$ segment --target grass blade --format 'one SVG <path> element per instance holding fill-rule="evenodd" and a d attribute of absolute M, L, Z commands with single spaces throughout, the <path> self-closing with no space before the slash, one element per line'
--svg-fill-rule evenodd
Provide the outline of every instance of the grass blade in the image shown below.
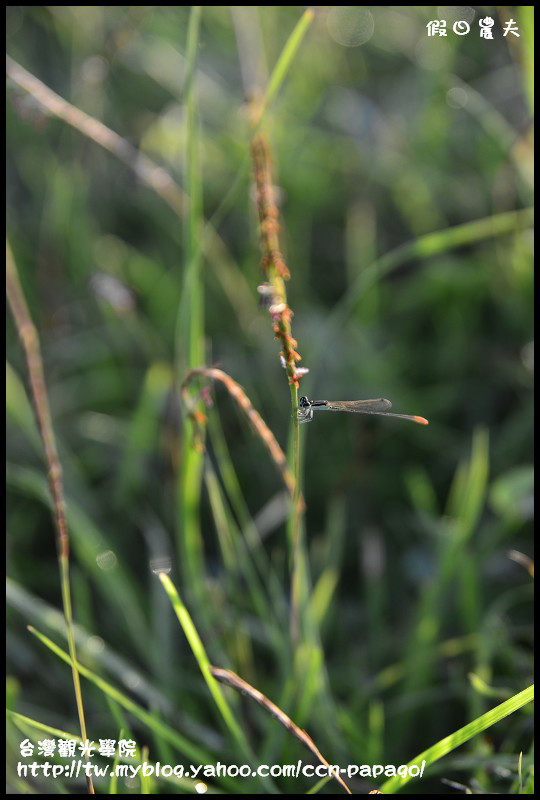
<path fill-rule="evenodd" d="M 425 760 L 428 766 L 475 736 L 532 701 L 534 696 L 534 686 L 530 686 L 506 701 L 456 731 L 421 753 L 409 762 L 407 766 L 420 764 Z M 395 793 L 413 779 L 409 776 L 403 777 L 398 776 L 389 779 L 380 787 L 381 793 Z"/>

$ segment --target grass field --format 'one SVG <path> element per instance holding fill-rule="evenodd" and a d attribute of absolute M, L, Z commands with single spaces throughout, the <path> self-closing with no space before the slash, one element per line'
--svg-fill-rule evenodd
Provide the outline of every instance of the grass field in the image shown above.
<path fill-rule="evenodd" d="M 7 8 L 7 283 L 8 793 L 369 793 L 532 793 L 532 520 L 533 514 L 532 7 L 246 7 L 14 7 Z M 297 423 L 299 397 L 321 400 L 391 399 L 394 412 L 428 418 L 428 427 L 385 416 L 318 412 L 309 424 Z M 422 763 L 421 779 L 357 770 L 353 766 Z M 76 760 L 103 770 L 89 779 L 59 771 Z M 133 751 L 96 752 L 103 740 L 132 741 Z M 311 769 L 326 762 L 344 768 L 339 782 Z M 446 36 L 429 35 L 432 20 L 446 20 Z M 301 762 L 308 770 L 285 776 L 276 768 Z M 149 775 L 138 765 L 178 767 Z M 75 756 L 57 746 L 62 739 L 75 742 Z M 110 774 L 121 764 L 134 768 L 125 777 Z M 78 746 L 86 738 L 97 746 L 90 755 Z M 45 776 L 45 761 L 60 769 Z"/>

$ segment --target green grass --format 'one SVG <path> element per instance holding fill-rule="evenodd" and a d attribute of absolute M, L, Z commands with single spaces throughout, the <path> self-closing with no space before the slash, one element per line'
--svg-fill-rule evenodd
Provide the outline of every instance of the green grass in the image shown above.
<path fill-rule="evenodd" d="M 135 757 L 92 758 L 97 765 L 178 765 L 177 775 L 94 776 L 95 793 L 199 793 L 201 780 L 209 793 L 333 793 L 346 791 L 328 776 L 217 775 L 214 765 L 318 764 L 317 751 L 332 765 L 427 763 L 422 778 L 342 776 L 352 792 L 454 793 L 457 787 L 492 793 L 532 793 L 532 297 L 532 13 L 529 6 L 511 9 L 522 35 L 509 40 L 495 6 L 481 11 L 495 20 L 493 41 L 480 40 L 476 17 L 467 37 L 428 38 L 426 24 L 439 13 L 427 7 L 373 7 L 374 35 L 360 47 L 344 47 L 332 37 L 349 20 L 339 8 L 302 12 L 292 7 L 12 7 L 8 8 L 7 226 L 13 261 L 39 340 L 53 432 L 37 422 L 26 358 L 9 314 L 6 373 L 8 514 L 8 792 L 84 793 L 85 779 L 21 775 L 16 764 L 46 759 L 19 755 L 22 740 L 81 739 L 81 706 L 89 740 L 132 738 Z M 285 285 L 301 367 L 309 368 L 297 391 L 319 399 L 391 398 L 395 411 L 428 417 L 427 428 L 388 418 L 327 414 L 300 428 L 292 418 L 298 394 L 280 363 L 268 311 L 260 306 L 260 233 L 250 174 L 250 142 L 257 132 L 268 141 L 280 215 L 279 246 L 292 277 Z M 218 367 L 238 384 L 288 457 L 288 475 L 232 388 L 198 375 L 180 390 L 190 369 Z M 57 563 L 58 485 L 48 488 L 51 435 L 62 466 L 70 555 Z M 243 694 L 217 682 L 211 668 L 234 671 L 251 689 Z M 208 768 L 193 779 L 184 774 L 191 764 Z M 257 100 L 260 118 L 248 113 L 246 99 Z"/>

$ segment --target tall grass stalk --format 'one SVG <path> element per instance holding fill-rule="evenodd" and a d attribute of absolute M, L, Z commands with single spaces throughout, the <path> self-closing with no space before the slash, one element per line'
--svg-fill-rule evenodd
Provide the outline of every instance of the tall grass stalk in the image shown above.
<path fill-rule="evenodd" d="M 279 211 L 275 200 L 269 146 L 263 134 L 257 132 L 252 141 L 251 148 L 256 194 L 256 201 L 259 219 L 261 248 L 263 253 L 261 266 L 266 281 L 259 288 L 271 319 L 274 336 L 282 346 L 280 357 L 287 373 L 290 391 L 292 414 L 291 448 L 293 477 L 295 488 L 288 527 L 288 535 L 290 552 L 291 588 L 291 613 L 290 624 L 292 641 L 298 646 L 301 638 L 300 624 L 307 616 L 309 589 L 309 568 L 302 535 L 300 481 L 300 455 L 298 409 L 298 390 L 299 382 L 305 370 L 297 369 L 297 363 L 302 358 L 296 350 L 297 342 L 292 336 L 291 323 L 293 313 L 287 302 L 286 282 L 290 277 L 290 272 L 281 252 L 279 238 Z M 258 120 L 260 111 L 254 102 L 252 116 L 254 120 Z"/>
<path fill-rule="evenodd" d="M 308 370 L 296 366 L 301 357 L 296 350 L 297 342 L 292 336 L 291 323 L 293 313 L 287 302 L 286 283 L 291 275 L 280 248 L 279 235 L 279 212 L 275 199 L 269 146 L 263 133 L 257 132 L 253 138 L 251 147 L 262 253 L 261 265 L 265 281 L 259 288 L 271 319 L 274 335 L 282 347 L 280 357 L 287 373 L 291 398 L 292 418 L 288 452 L 295 488 L 287 525 L 287 537 L 289 548 L 290 588 L 290 634 L 294 650 L 293 673 L 297 679 L 297 693 L 298 713 L 300 721 L 307 714 L 315 695 L 328 706 L 331 701 L 325 681 L 324 658 L 317 622 L 310 599 L 311 583 L 308 552 L 305 541 L 304 508 L 301 491 L 301 457 L 298 412 L 298 389 L 300 380 Z M 254 120 L 258 119 L 258 107 L 254 101 L 252 116 Z"/>
<path fill-rule="evenodd" d="M 187 193 L 189 197 L 189 209 L 184 221 L 184 277 L 178 314 L 176 338 L 176 365 L 178 385 L 186 370 L 204 363 L 204 299 L 199 238 L 202 232 L 202 181 L 200 169 L 196 87 L 196 62 L 202 6 L 193 6 L 190 13 L 186 46 L 186 68 L 184 88 L 184 100 L 187 113 L 186 124 L 185 171 Z M 190 599 L 196 599 L 201 616 L 208 619 L 207 606 L 204 596 L 204 557 L 202 535 L 200 527 L 200 494 L 204 456 L 201 450 L 191 446 L 189 436 L 189 424 L 184 416 L 182 423 L 181 460 L 178 476 L 176 508 L 178 550 L 182 573 Z"/>
<path fill-rule="evenodd" d="M 72 670 L 72 677 L 78 716 L 82 739 L 87 740 L 87 732 L 79 673 L 77 667 L 70 582 L 69 555 L 69 531 L 66 517 L 62 467 L 58 455 L 47 392 L 38 334 L 30 315 L 19 279 L 14 257 L 10 245 L 6 241 L 6 286 L 8 301 L 18 334 L 24 349 L 36 417 L 42 441 L 48 473 L 49 487 L 53 504 L 53 516 L 57 538 L 57 551 L 60 575 L 62 599 Z M 91 775 L 87 773 L 86 778 L 88 793 L 95 794 Z M 85 761 L 90 764 L 88 751 L 85 751 Z"/>

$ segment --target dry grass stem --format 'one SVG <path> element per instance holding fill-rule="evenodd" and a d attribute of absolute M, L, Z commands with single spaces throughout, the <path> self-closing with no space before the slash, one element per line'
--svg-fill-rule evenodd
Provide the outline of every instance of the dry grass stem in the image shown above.
<path fill-rule="evenodd" d="M 241 678 L 232 671 L 212 666 L 211 671 L 214 678 L 222 683 L 231 687 L 248 696 L 275 718 L 317 758 L 323 765 L 330 767 L 329 763 L 318 749 L 310 736 L 292 721 L 289 716 L 273 703 L 263 694 Z M 348 794 L 353 794 L 345 782 L 338 773 L 332 772 L 333 777 L 339 782 Z"/>
<path fill-rule="evenodd" d="M 207 367 L 200 367 L 192 370 L 188 373 L 181 386 L 182 398 L 185 406 L 195 426 L 196 433 L 200 431 L 200 426 L 205 424 L 206 418 L 202 412 L 193 410 L 193 400 L 187 392 L 188 384 L 197 376 L 207 377 L 222 383 L 246 415 L 255 433 L 260 437 L 281 474 L 284 482 L 292 497 L 294 497 L 295 487 L 295 480 L 287 465 L 286 457 L 272 432 L 260 415 L 255 409 L 242 387 L 226 373 L 220 369 Z M 202 439 L 198 435 L 197 440 L 200 447 Z"/>
<path fill-rule="evenodd" d="M 30 94 L 42 108 L 65 122 L 110 152 L 134 171 L 140 180 L 154 190 L 178 214 L 184 214 L 187 197 L 169 174 L 165 170 L 139 151 L 125 139 L 98 120 L 92 117 L 62 98 L 41 81 L 7 55 L 6 68 L 7 76 L 18 86 Z"/>
<path fill-rule="evenodd" d="M 48 480 L 53 503 L 53 514 L 57 535 L 57 546 L 61 578 L 62 594 L 72 666 L 72 673 L 82 738 L 86 740 L 86 729 L 82 699 L 73 632 L 73 624 L 69 578 L 69 534 L 66 516 L 62 471 L 53 430 L 38 334 L 29 313 L 10 246 L 6 242 L 6 290 L 9 304 L 24 351 L 28 370 L 37 421 L 44 448 L 48 474 Z M 91 777 L 86 777 L 88 793 L 95 794 Z M 88 754 L 84 757 L 89 762 Z"/>

